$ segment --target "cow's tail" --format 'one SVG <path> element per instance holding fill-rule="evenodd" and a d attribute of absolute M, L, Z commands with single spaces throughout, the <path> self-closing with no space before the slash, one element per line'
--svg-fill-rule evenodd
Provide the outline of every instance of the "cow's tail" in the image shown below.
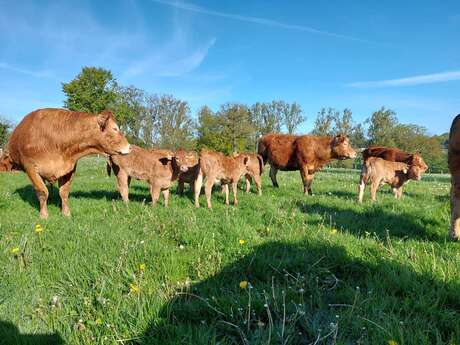
<path fill-rule="evenodd" d="M 264 161 L 263 157 L 259 154 L 257 154 L 258 164 L 259 162 L 260 175 L 262 175 L 264 168 Z"/>
<path fill-rule="evenodd" d="M 257 150 L 258 156 L 259 154 L 262 159 L 262 164 L 264 165 L 267 161 L 268 156 L 267 152 L 267 148 L 265 143 L 263 139 L 264 139 L 263 137 L 259 139 L 257 147 Z"/>

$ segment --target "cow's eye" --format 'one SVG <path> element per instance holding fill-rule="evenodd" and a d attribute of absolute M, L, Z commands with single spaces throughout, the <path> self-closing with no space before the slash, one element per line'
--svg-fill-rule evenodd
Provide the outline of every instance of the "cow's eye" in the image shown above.
<path fill-rule="evenodd" d="M 118 132 L 118 128 L 117 127 L 113 127 L 113 130 L 116 132 Z"/>

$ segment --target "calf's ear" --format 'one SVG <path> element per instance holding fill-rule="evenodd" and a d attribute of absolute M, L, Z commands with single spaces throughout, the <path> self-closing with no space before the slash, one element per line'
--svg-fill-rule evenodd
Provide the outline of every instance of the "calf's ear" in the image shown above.
<path fill-rule="evenodd" d="M 164 165 L 165 165 L 169 162 L 167 161 L 172 161 L 173 157 L 172 155 L 168 154 L 166 155 L 165 156 L 160 158 L 159 161 Z"/>
<path fill-rule="evenodd" d="M 250 158 L 246 156 L 245 156 L 243 161 L 244 163 L 244 165 L 248 165 L 250 160 Z"/>
<path fill-rule="evenodd" d="M 103 130 L 105 129 L 110 118 L 113 118 L 113 113 L 109 110 L 104 110 L 104 111 L 97 115 L 97 120 L 99 127 Z"/>

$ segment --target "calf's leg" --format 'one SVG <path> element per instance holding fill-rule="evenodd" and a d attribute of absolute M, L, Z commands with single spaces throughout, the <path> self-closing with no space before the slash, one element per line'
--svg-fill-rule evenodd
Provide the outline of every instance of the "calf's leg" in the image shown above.
<path fill-rule="evenodd" d="M 277 176 L 278 169 L 271 165 L 269 174 L 272 181 L 273 186 L 277 188 L 279 187 L 277 180 L 276 174 Z"/>
<path fill-rule="evenodd" d="M 370 191 L 371 195 L 371 199 L 372 201 L 376 201 L 376 195 L 378 188 L 380 184 L 380 180 L 372 180 L 371 183 L 371 187 Z"/>
<path fill-rule="evenodd" d="M 214 183 L 214 178 L 210 176 L 207 176 L 205 183 L 205 193 L 207 205 L 207 206 L 210 210 L 212 208 L 211 199 L 212 188 Z"/>
<path fill-rule="evenodd" d="M 162 191 L 164 199 L 164 206 L 167 207 L 168 207 L 169 200 L 169 196 L 170 192 L 169 189 L 166 189 Z"/>
<path fill-rule="evenodd" d="M 449 234 L 450 238 L 456 240 L 460 240 L 460 172 L 453 172 L 451 182 L 452 180 L 451 191 L 451 225 Z"/>
<path fill-rule="evenodd" d="M 258 195 L 262 195 L 261 183 L 261 179 L 260 175 L 254 175 L 253 177 L 256 187 L 257 187 Z"/>
<path fill-rule="evenodd" d="M 178 190 L 177 188 L 178 195 L 182 196 L 184 192 L 184 181 L 179 178 L 178 185 Z"/>
<path fill-rule="evenodd" d="M 152 200 L 152 206 L 155 206 L 160 196 L 161 188 L 158 186 L 154 184 L 151 184 L 150 187 L 150 192 Z"/>
<path fill-rule="evenodd" d="M 225 193 L 225 204 L 228 205 L 229 205 L 229 189 L 228 184 L 224 184 L 226 185 L 222 185 L 222 188 Z"/>
<path fill-rule="evenodd" d="M 49 193 L 47 188 L 42 178 L 36 171 L 34 167 L 25 167 L 25 170 L 31 181 L 35 190 L 40 206 L 40 216 L 43 220 L 48 218 L 47 201 Z"/>
<path fill-rule="evenodd" d="M 232 188 L 234 200 L 234 206 L 237 206 L 238 205 L 237 194 L 237 189 L 238 183 L 237 181 L 232 183 Z M 228 186 L 227 189 L 228 191 Z"/>
<path fill-rule="evenodd" d="M 203 176 L 201 172 L 200 172 L 197 177 L 193 184 L 194 190 L 195 207 L 199 208 L 200 206 L 199 202 L 199 198 L 203 181 Z"/>
<path fill-rule="evenodd" d="M 129 202 L 129 187 L 128 183 L 129 177 L 124 170 L 120 169 L 116 175 L 117 179 L 117 187 L 121 195 L 124 202 L 127 203 Z"/>
<path fill-rule="evenodd" d="M 246 189 L 246 193 L 249 193 L 250 192 L 251 182 L 252 179 L 250 174 L 246 174 L 245 177 Z"/>
<path fill-rule="evenodd" d="M 304 189 L 304 194 L 307 195 L 312 195 L 311 184 L 313 179 L 313 175 L 308 173 L 308 168 L 305 166 L 300 169 L 300 171 L 303 183 Z"/>
<path fill-rule="evenodd" d="M 65 175 L 58 179 L 59 189 L 59 193 L 61 198 L 62 208 L 62 214 L 65 216 L 70 216 L 70 210 L 68 206 L 68 197 L 71 185 L 76 168 L 76 165 L 71 172 L 66 175 Z"/>

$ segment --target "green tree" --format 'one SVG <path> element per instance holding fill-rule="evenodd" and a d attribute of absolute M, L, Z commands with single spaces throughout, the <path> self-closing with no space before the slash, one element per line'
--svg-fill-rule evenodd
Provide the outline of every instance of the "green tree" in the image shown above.
<path fill-rule="evenodd" d="M 234 103 L 227 103 L 222 105 L 219 111 L 219 115 L 221 118 L 223 126 L 222 134 L 225 139 L 225 148 L 224 152 L 228 154 L 235 152 L 251 151 L 255 151 L 255 143 L 251 140 L 254 130 L 251 123 L 250 113 L 248 107 L 242 104 Z"/>
<path fill-rule="evenodd" d="M 8 140 L 10 132 L 11 126 L 11 124 L 7 121 L 0 118 L 0 148 L 4 147 L 6 144 Z"/>
<path fill-rule="evenodd" d="M 314 123 L 314 127 L 311 134 L 321 136 L 329 136 L 333 134 L 333 127 L 334 119 L 338 116 L 338 112 L 332 108 L 322 108 L 318 113 Z"/>
<path fill-rule="evenodd" d="M 198 112 L 197 139 L 197 148 L 199 149 L 206 148 L 218 151 L 225 151 L 225 143 L 223 135 L 223 131 L 224 127 L 223 122 L 221 117 L 216 114 L 207 106 L 203 106 Z"/>
<path fill-rule="evenodd" d="M 370 145 L 390 146 L 395 146 L 394 134 L 394 130 L 398 123 L 396 114 L 393 110 L 382 108 L 372 114 L 370 118 L 365 121 L 369 124 L 368 133 L 368 139 Z"/>
<path fill-rule="evenodd" d="M 158 110 L 156 114 L 157 118 L 154 124 L 154 130 L 158 133 L 158 138 L 156 144 L 163 148 L 175 150 L 179 148 L 184 148 L 188 149 L 192 148 L 194 123 L 190 112 L 190 108 L 187 102 L 176 98 L 171 95 L 163 95 L 158 98 Z"/>
<path fill-rule="evenodd" d="M 81 111 L 85 112 L 98 113 L 112 106 L 116 99 L 116 88 L 117 84 L 110 71 L 102 68 L 92 67 L 83 67 L 81 72 L 71 81 L 67 83 L 62 83 L 62 89 L 67 98 L 64 102 L 65 108 L 75 111 Z"/>

